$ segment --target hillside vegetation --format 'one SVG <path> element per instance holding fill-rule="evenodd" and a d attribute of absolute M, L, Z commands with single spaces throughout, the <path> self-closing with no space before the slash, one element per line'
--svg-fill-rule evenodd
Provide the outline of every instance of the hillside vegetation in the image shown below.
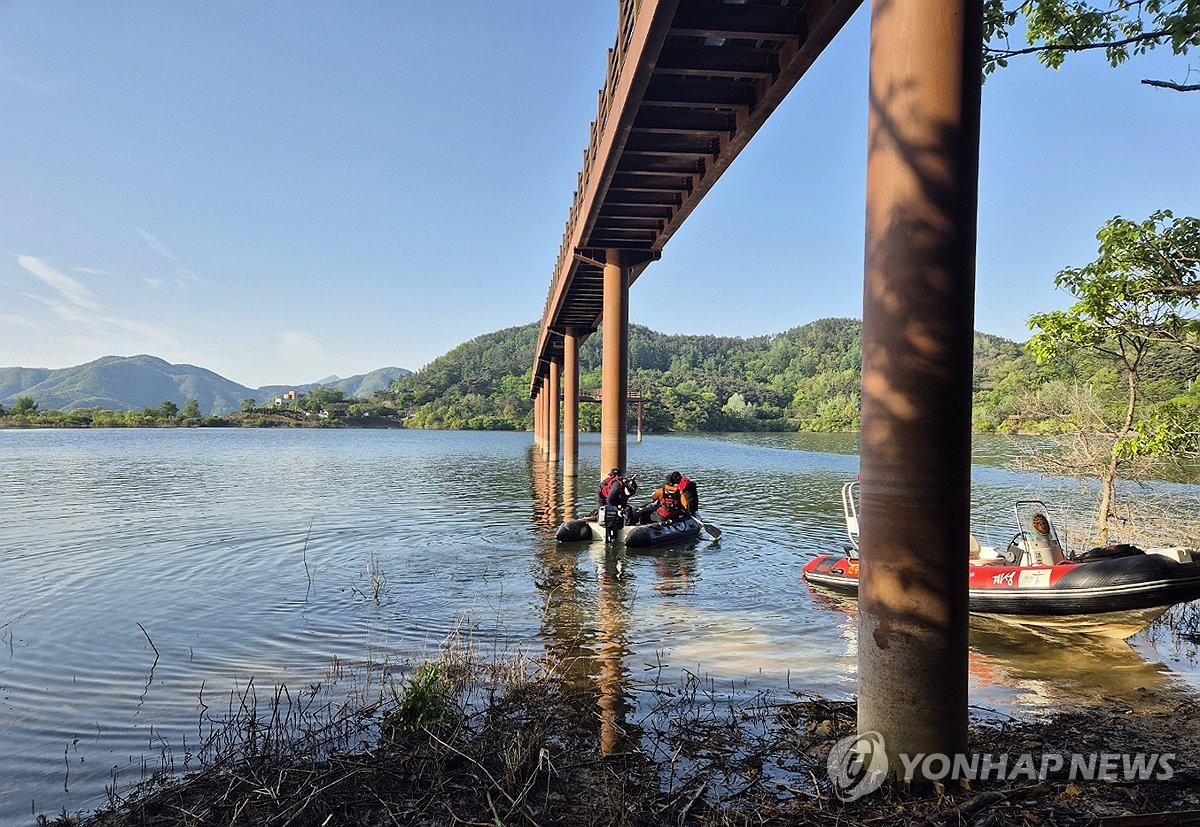
<path fill-rule="evenodd" d="M 856 430 L 859 425 L 861 373 L 861 321 L 848 319 L 823 319 L 776 335 L 751 338 L 665 335 L 634 324 L 630 331 L 630 390 L 641 392 L 646 399 L 644 426 L 647 431 L 802 430 Z M 395 380 L 387 395 L 409 428 L 517 429 L 532 427 L 532 405 L 529 395 L 532 359 L 538 325 L 532 324 L 490 333 L 458 346 L 417 373 Z M 1039 368 L 1020 344 L 988 334 L 975 334 L 974 406 L 976 430 L 1052 429 L 1058 425 L 1023 416 L 1026 394 L 1050 383 L 1096 369 L 1092 366 L 1064 362 Z M 1180 351 L 1158 365 L 1161 396 L 1186 394 L 1200 367 L 1200 357 Z M 580 348 L 581 390 L 600 389 L 601 334 L 596 333 Z M 584 430 L 599 429 L 599 405 L 582 402 L 579 421 Z M 1113 381 L 1115 377 L 1096 376 L 1096 381 Z"/>
<path fill-rule="evenodd" d="M 171 365 L 155 357 L 106 358 L 75 368 L 52 371 L 20 368 L 0 369 L 0 416 L 23 425 L 97 426 L 167 424 L 302 425 L 511 430 L 532 428 L 531 369 L 538 324 L 530 324 L 485 334 L 454 348 L 414 374 L 392 367 L 344 380 L 332 377 L 316 386 L 296 386 L 301 398 L 279 409 L 271 403 L 285 386 L 250 389 L 191 365 Z M 634 324 L 630 331 L 630 389 L 645 399 L 643 427 L 648 432 L 790 430 L 851 431 L 859 428 L 862 346 L 860 320 L 824 319 L 775 335 L 748 338 L 662 334 Z M 974 340 L 973 425 L 977 432 L 1075 433 L 1089 430 L 1080 412 L 1079 391 L 1085 388 L 1093 404 L 1118 405 L 1123 380 L 1109 364 L 1079 355 L 1038 365 L 1022 344 L 978 332 Z M 1200 353 L 1162 347 L 1142 369 L 1146 405 L 1200 410 L 1200 394 L 1192 390 L 1200 368 Z M 600 390 L 602 337 L 599 332 L 586 340 L 580 351 L 581 391 Z M 580 403 L 580 428 L 600 430 L 599 404 Z M 387 390 L 376 390 L 388 378 Z M 637 408 L 630 406 L 631 425 Z"/>

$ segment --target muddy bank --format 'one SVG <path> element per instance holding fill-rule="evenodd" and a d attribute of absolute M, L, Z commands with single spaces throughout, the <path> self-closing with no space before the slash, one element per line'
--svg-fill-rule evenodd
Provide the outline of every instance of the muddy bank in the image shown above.
<path fill-rule="evenodd" d="M 1021 721 L 978 710 L 971 726 L 970 751 L 1008 762 L 981 780 L 912 789 L 891 782 L 855 801 L 844 802 L 826 764 L 832 747 L 855 731 L 854 703 L 785 694 L 763 694 L 732 700 L 696 679 L 643 687 L 635 704 L 605 693 L 602 683 L 583 688 L 561 677 L 564 671 L 518 665 L 484 670 L 442 661 L 391 683 L 375 704 L 308 717 L 283 708 L 279 691 L 273 704 L 247 706 L 212 730 L 202 767 L 186 776 L 151 779 L 137 789 L 113 795 L 108 807 L 87 816 L 42 817 L 38 823 L 98 827 L 210 825 L 749 825 L 1032 824 L 1085 825 L 1200 824 L 1200 718 L 1193 703 L 1150 696 L 1138 709 L 1110 705 Z M 1119 771 L 1122 756 L 1154 755 L 1148 779 L 1088 779 L 1069 767 L 1073 754 Z"/>

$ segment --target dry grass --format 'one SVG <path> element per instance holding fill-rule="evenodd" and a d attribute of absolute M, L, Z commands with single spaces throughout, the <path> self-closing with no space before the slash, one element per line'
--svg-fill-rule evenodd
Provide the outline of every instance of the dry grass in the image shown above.
<path fill-rule="evenodd" d="M 971 749 L 982 752 L 1177 751 L 1179 770 L 1173 780 L 1135 785 L 1072 782 L 1064 777 L 1037 782 L 985 782 L 974 789 L 912 790 L 894 786 L 847 805 L 832 794 L 825 766 L 831 744 L 855 731 L 853 703 L 769 692 L 742 696 L 690 675 L 679 681 L 655 681 L 617 696 L 603 681 L 583 685 L 567 678 L 572 664 L 547 664 L 518 657 L 480 663 L 469 646 L 456 645 L 363 705 L 318 703 L 316 690 L 298 697 L 277 688 L 260 704 L 252 686 L 232 695 L 222 717 L 205 710 L 208 724 L 197 771 L 154 778 L 127 794 L 112 793 L 109 807 L 81 821 L 65 815 L 47 824 L 99 827 L 233 825 L 568 825 L 746 827 L 750 825 L 1035 824 L 1116 824 L 1121 812 L 1162 813 L 1200 807 L 1194 768 L 1200 765 L 1200 720 L 1189 704 L 1166 713 L 1131 716 L 1124 710 L 1100 710 L 1061 716 L 1034 724 L 982 717 L 972 726 Z"/>

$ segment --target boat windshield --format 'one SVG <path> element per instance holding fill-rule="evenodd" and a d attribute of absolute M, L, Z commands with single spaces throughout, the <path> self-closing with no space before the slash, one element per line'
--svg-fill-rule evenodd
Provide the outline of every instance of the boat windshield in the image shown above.
<path fill-rule="evenodd" d="M 1014 508 L 1022 547 L 1033 559 L 1026 564 L 1056 564 L 1064 558 L 1063 546 L 1044 502 L 1036 500 L 1022 500 L 1015 503 Z"/>

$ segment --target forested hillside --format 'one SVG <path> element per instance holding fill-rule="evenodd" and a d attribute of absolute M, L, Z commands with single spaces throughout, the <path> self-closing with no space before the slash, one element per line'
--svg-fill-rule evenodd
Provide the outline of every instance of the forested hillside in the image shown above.
<path fill-rule="evenodd" d="M 148 354 L 129 357 L 106 356 L 83 365 L 59 369 L 0 368 L 0 404 L 10 404 L 19 396 L 31 397 L 43 409 L 71 410 L 96 407 L 113 410 L 156 408 L 166 400 L 182 406 L 188 398 L 197 400 L 201 412 L 220 414 L 237 410 L 242 398 L 254 395 L 254 391 L 206 369 L 186 364 L 172 364 Z"/>
<path fill-rule="evenodd" d="M 630 389 L 646 397 L 644 428 L 649 431 L 796 430 L 855 430 L 858 426 L 861 377 L 861 321 L 846 319 L 825 319 L 775 335 L 750 338 L 666 335 L 635 325 L 630 329 Z M 393 381 L 389 394 L 411 428 L 509 429 L 531 427 L 530 375 L 537 327 L 536 323 L 483 335 L 450 351 L 419 372 Z M 978 333 L 975 342 L 976 427 L 981 430 L 1004 429 L 1020 414 L 1016 401 L 1027 388 L 1039 385 L 1050 373 L 1037 367 L 1016 342 Z M 586 391 L 600 388 L 601 334 L 595 334 L 581 348 L 581 388 Z M 595 431 L 599 426 L 599 405 L 583 403 L 580 409 L 581 428 Z"/>

